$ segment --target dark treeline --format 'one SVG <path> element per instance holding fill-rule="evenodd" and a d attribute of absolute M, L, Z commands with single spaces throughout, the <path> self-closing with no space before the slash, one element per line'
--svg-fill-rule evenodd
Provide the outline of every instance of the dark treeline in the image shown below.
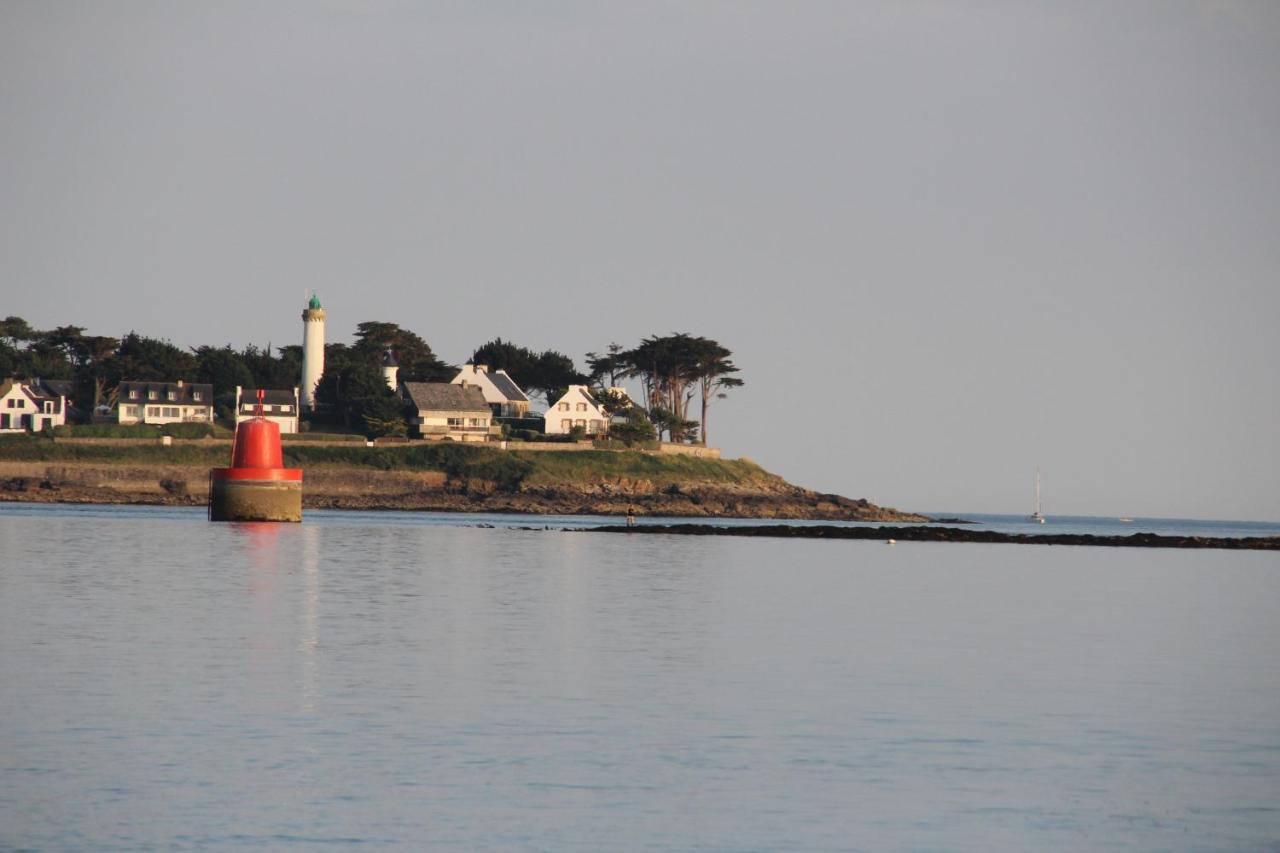
<path fill-rule="evenodd" d="M 674 333 L 646 338 L 631 350 L 612 342 L 603 353 L 586 353 L 587 372 L 580 371 L 570 356 L 553 350 L 536 351 L 497 337 L 473 349 L 470 362 L 504 370 L 528 393 L 544 397 L 549 405 L 571 385 L 588 385 L 609 414 L 625 414 L 628 422 L 615 424 L 614 434 L 639 439 L 665 436 L 673 441 L 706 441 L 708 408 L 728 390 L 742 385 L 730 351 L 712 339 Z M 300 382 L 302 346 L 200 346 L 184 349 L 165 339 L 149 337 L 131 331 L 119 338 L 85 334 L 85 327 L 70 325 L 48 330 L 35 329 L 19 316 L 0 319 L 0 377 L 61 379 L 74 382 L 73 406 L 79 420 L 116 404 L 116 389 L 121 381 L 186 381 L 212 384 L 218 416 L 227 417 L 233 408 L 235 388 L 292 388 Z M 421 336 L 394 323 L 369 321 L 357 324 L 354 343 L 326 345 L 325 371 L 315 392 L 319 419 L 384 433 L 402 416 L 402 404 L 383 379 L 382 362 L 388 351 L 395 355 L 401 381 L 448 382 L 458 368 L 441 360 Z M 642 390 L 641 411 L 628 406 L 628 398 L 609 391 L 626 380 L 636 380 Z"/>

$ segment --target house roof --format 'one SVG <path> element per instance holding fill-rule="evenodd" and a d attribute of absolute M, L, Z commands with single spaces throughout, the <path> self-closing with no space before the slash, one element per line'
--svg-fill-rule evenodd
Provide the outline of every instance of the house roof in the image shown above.
<path fill-rule="evenodd" d="M 67 380 L 60 380 L 38 379 L 34 381 L 45 395 L 53 397 L 59 396 L 72 397 L 74 389 L 74 382 Z"/>
<path fill-rule="evenodd" d="M 34 402 L 45 400 L 54 400 L 61 396 L 70 396 L 73 388 L 73 382 L 62 380 L 46 380 L 38 378 L 25 381 L 14 378 L 7 378 L 0 382 L 0 397 L 8 394 L 15 386 L 26 396 Z"/>
<path fill-rule="evenodd" d="M 263 403 L 273 405 L 292 405 L 296 402 L 294 389 L 263 389 Z M 242 388 L 237 405 L 250 404 L 257 405 L 257 390 L 250 388 Z"/>
<path fill-rule="evenodd" d="M 504 370 L 498 370 L 488 374 L 488 378 L 495 386 L 510 402 L 528 402 L 528 398 Z"/>
<path fill-rule="evenodd" d="M 186 405 L 212 406 L 213 393 L 211 384 L 166 382 L 122 381 L 119 385 L 119 400 L 124 401 L 129 400 L 129 391 L 138 391 L 137 400 L 145 402 L 175 403 Z M 156 400 L 149 400 L 148 394 L 154 390 L 157 394 Z M 175 394 L 174 400 L 170 400 L 168 395 L 171 391 Z M 200 391 L 200 399 L 196 400 L 193 395 Z"/>
<path fill-rule="evenodd" d="M 406 382 L 402 384 L 412 404 L 420 411 L 448 411 L 483 412 L 488 414 L 490 410 L 479 388 L 445 383 L 430 383 Z"/>

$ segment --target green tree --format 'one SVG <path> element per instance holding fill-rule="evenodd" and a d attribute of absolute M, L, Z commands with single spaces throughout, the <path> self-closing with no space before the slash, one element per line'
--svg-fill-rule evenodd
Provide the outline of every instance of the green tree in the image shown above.
<path fill-rule="evenodd" d="M 387 351 L 392 351 L 399 364 L 398 378 L 403 381 L 438 382 L 448 382 L 457 372 L 457 368 L 439 359 L 425 340 L 415 333 L 389 322 L 367 321 L 357 324 L 356 341 L 351 349 L 354 356 L 381 370 L 382 361 Z"/>
<path fill-rule="evenodd" d="M 278 355 L 272 355 L 272 347 L 269 343 L 265 348 L 261 349 L 254 345 L 248 345 L 240 354 L 240 358 L 252 376 L 252 380 L 246 387 L 269 389 L 291 389 L 300 384 L 301 372 L 301 346 L 284 346 L 277 350 Z"/>
<path fill-rule="evenodd" d="M 623 442 L 629 447 L 639 442 L 650 441 L 654 440 L 657 436 L 655 427 L 643 410 L 635 405 L 626 410 L 626 420 L 620 423 L 614 423 L 610 425 L 609 432 L 610 437 Z"/>
<path fill-rule="evenodd" d="M 215 396 L 234 392 L 237 386 L 254 387 L 253 375 L 240 353 L 229 345 L 219 348 L 208 346 L 199 346 L 195 351 L 197 366 L 196 376 L 198 381 L 212 384 Z"/>
<path fill-rule="evenodd" d="M 620 344 L 613 342 L 608 345 L 606 353 L 602 355 L 592 352 L 586 353 L 586 362 L 590 371 L 589 378 L 592 383 L 606 387 L 613 387 L 617 385 L 617 378 L 626 370 L 627 364 L 621 356 L 626 351 Z"/>
<path fill-rule="evenodd" d="M 681 333 L 666 336 L 645 338 L 637 348 L 619 354 L 618 359 L 625 365 L 620 375 L 640 378 L 650 410 L 650 416 L 661 431 L 666 429 L 672 441 L 691 441 L 700 433 L 705 444 L 707 411 L 713 400 L 722 398 L 728 389 L 741 386 L 744 381 L 732 375 L 739 371 L 730 358 L 732 353 L 714 340 Z M 701 392 L 701 420 L 697 422 L 688 419 L 688 406 Z"/>
<path fill-rule="evenodd" d="M 585 384 L 587 380 L 576 368 L 572 359 L 566 355 L 553 350 L 547 350 L 540 353 L 498 338 L 474 349 L 470 363 L 487 365 L 492 370 L 504 369 L 518 385 L 528 392 L 541 394 L 546 397 L 548 405 L 571 384 Z"/>
<path fill-rule="evenodd" d="M 694 346 L 694 373 L 701 396 L 700 442 L 705 446 L 707 442 L 707 420 L 708 408 L 713 400 L 726 398 L 726 392 L 730 389 L 743 386 L 744 381 L 731 375 L 740 372 L 731 359 L 732 353 L 714 340 L 703 338 L 696 338 Z"/>
<path fill-rule="evenodd" d="M 194 355 L 177 347 L 168 341 L 142 336 L 132 331 L 121 339 L 120 345 L 104 366 L 107 378 L 114 385 L 124 380 L 135 381 L 175 381 L 179 379 L 189 380 L 196 374 L 197 362 Z"/>

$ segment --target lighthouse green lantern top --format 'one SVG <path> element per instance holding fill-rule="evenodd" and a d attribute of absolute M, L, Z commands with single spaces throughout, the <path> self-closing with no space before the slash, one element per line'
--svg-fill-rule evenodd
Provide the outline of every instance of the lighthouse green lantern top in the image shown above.
<path fill-rule="evenodd" d="M 320 309 L 322 306 L 317 294 L 314 291 L 309 303 L 309 308 L 313 310 Z"/>

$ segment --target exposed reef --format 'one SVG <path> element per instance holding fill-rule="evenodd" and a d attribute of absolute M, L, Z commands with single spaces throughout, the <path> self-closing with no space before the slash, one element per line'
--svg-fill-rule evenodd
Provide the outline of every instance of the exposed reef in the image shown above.
<path fill-rule="evenodd" d="M 928 526 L 892 527 L 868 527 L 757 525 L 727 527 L 701 524 L 624 526 L 610 525 L 585 529 L 589 532 L 639 534 L 660 534 L 829 539 L 888 541 L 995 543 L 1154 548 L 1260 550 L 1280 550 L 1280 537 L 1226 537 L 1170 536 L 1147 533 L 1136 533 L 1124 536 L 1102 536 L 1087 534 L 1010 534 L 987 530 L 976 530 Z"/>

